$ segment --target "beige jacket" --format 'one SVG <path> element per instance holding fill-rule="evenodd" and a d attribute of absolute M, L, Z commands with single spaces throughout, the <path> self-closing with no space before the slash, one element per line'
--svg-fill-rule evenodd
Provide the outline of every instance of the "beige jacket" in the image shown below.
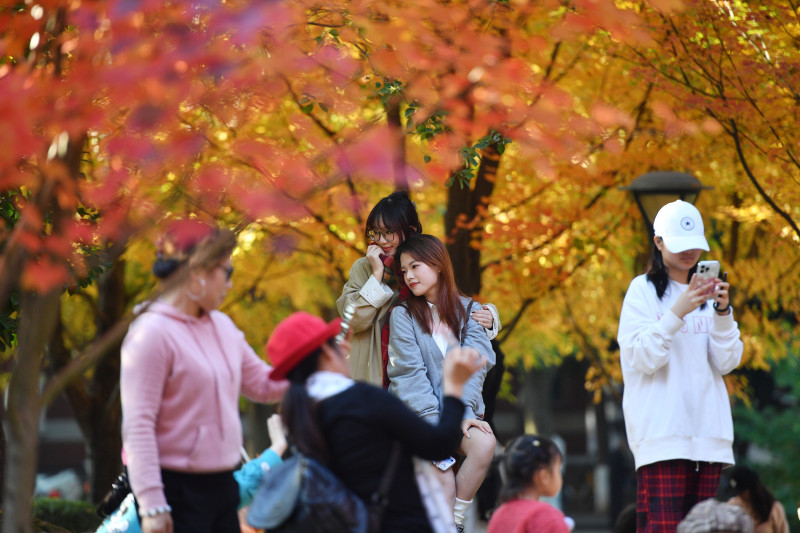
<path fill-rule="evenodd" d="M 351 342 L 351 350 L 348 358 L 351 377 L 356 380 L 383 386 L 383 373 L 381 355 L 381 332 L 383 325 L 387 319 L 390 308 L 394 305 L 397 295 L 396 291 L 392 291 L 385 283 L 378 282 L 372 274 L 372 268 L 367 257 L 362 257 L 355 261 L 350 271 L 349 278 L 336 302 L 339 315 L 343 316 L 345 307 L 351 301 L 356 305 L 350 326 L 354 335 Z M 493 304 L 486 304 L 485 306 L 493 315 L 493 328 L 485 330 L 489 340 L 496 337 L 501 328 L 498 311 Z"/>
<path fill-rule="evenodd" d="M 351 377 L 358 381 L 363 381 L 382 386 L 381 335 L 382 326 L 386 319 L 390 308 L 397 295 L 384 283 L 378 282 L 372 274 L 372 268 L 367 257 L 357 259 L 351 268 L 349 277 L 337 302 L 338 313 L 342 316 L 345 308 L 350 301 L 356 305 L 349 329 L 353 331 L 349 361 Z"/>
<path fill-rule="evenodd" d="M 771 509 L 770 515 L 768 520 L 755 526 L 755 533 L 789 533 L 789 528 L 786 514 L 783 506 L 781 502 L 776 500 Z M 749 503 L 739 496 L 729 499 L 728 503 L 740 506 L 746 510 L 753 519 L 755 524 L 758 519 L 755 513 Z"/>

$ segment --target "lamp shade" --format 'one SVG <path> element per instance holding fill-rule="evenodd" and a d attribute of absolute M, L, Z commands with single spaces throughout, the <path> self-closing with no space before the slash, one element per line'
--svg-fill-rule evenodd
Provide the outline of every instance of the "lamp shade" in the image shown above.
<path fill-rule="evenodd" d="M 657 171 L 644 174 L 636 178 L 627 186 L 620 187 L 620 189 L 630 191 L 634 197 L 651 235 L 653 231 L 652 225 L 656 215 L 662 206 L 679 199 L 692 203 L 696 201 L 701 190 L 712 189 L 714 187 L 704 185 L 695 177 L 686 173 L 671 171 Z"/>

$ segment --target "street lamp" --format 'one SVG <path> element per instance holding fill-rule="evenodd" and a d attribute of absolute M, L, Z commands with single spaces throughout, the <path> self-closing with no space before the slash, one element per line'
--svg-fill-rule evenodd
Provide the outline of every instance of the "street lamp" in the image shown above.
<path fill-rule="evenodd" d="M 671 171 L 657 171 L 644 174 L 633 180 L 630 185 L 621 187 L 620 190 L 628 190 L 633 194 L 647 227 L 650 238 L 654 237 L 653 222 L 659 209 L 666 204 L 679 199 L 692 203 L 696 201 L 701 191 L 707 189 L 713 189 L 713 186 L 705 186 L 696 178 L 689 174 Z"/>

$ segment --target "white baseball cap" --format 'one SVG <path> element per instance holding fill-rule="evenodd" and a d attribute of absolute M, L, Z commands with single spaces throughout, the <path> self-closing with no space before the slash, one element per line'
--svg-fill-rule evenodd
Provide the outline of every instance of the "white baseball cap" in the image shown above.
<path fill-rule="evenodd" d="M 704 235 L 704 226 L 702 218 L 696 207 L 690 203 L 681 200 L 677 200 L 663 206 L 656 215 L 653 225 L 655 235 L 662 238 L 668 250 L 673 253 L 679 253 L 687 250 L 698 249 L 709 251 L 709 246 Z"/>

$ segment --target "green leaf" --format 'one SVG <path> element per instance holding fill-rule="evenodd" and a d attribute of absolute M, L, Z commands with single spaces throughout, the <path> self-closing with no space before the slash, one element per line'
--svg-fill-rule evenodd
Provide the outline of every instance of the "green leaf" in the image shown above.
<path fill-rule="evenodd" d="M 305 105 L 301 108 L 304 114 L 310 114 L 313 109 L 314 104 L 312 103 Z"/>
<path fill-rule="evenodd" d="M 423 158 L 425 163 L 429 163 L 432 159 L 431 156 L 426 154 Z"/>

